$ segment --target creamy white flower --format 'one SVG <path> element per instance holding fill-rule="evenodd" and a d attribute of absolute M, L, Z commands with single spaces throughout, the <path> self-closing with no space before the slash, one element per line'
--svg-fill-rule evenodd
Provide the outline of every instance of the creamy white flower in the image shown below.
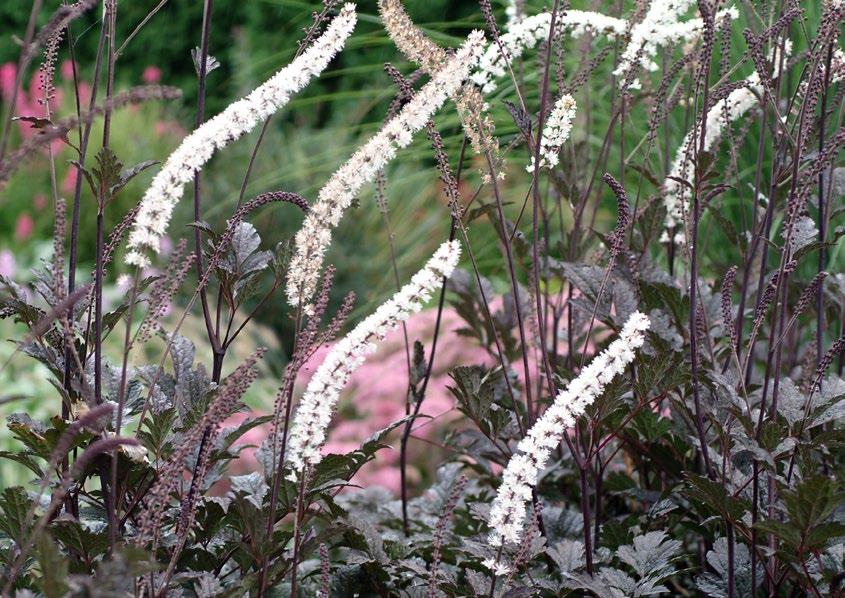
<path fill-rule="evenodd" d="M 576 103 L 572 95 L 566 94 L 558 99 L 554 106 L 544 127 L 540 148 L 540 159 L 539 166 L 551 169 L 559 163 L 559 153 L 562 146 L 569 137 L 576 110 Z M 534 159 L 532 155 L 530 164 L 526 168 L 529 173 L 534 173 Z"/>
<path fill-rule="evenodd" d="M 509 566 L 499 560 L 501 559 L 495 559 L 491 557 L 482 560 L 482 565 L 499 577 L 505 576 L 509 574 L 511 570 Z"/>
<path fill-rule="evenodd" d="M 383 339 L 385 335 L 412 314 L 420 310 L 440 285 L 443 278 L 451 275 L 459 260 L 461 248 L 459 241 L 448 241 L 441 246 L 423 268 L 413 276 L 410 282 L 359 324 L 345 337 L 336 343 L 312 377 L 301 399 L 294 418 L 286 454 L 286 460 L 292 469 L 291 478 L 295 480 L 297 473 L 302 472 L 306 466 L 318 464 L 321 459 L 320 450 L 326 439 L 326 434 L 341 392 L 352 373 L 376 347 L 376 341 Z"/>
<path fill-rule="evenodd" d="M 291 95 L 302 90 L 310 80 L 320 74 L 341 49 L 354 28 L 357 18 L 354 4 L 349 3 L 344 5 L 337 17 L 333 19 L 322 36 L 290 64 L 248 95 L 230 105 L 222 112 L 204 123 L 187 137 L 168 158 L 144 196 L 128 242 L 129 252 L 126 258 L 127 263 L 143 267 L 149 265 L 148 250 L 158 252 L 159 240 L 166 230 L 175 207 L 183 193 L 184 185 L 190 182 L 215 152 L 254 128 L 256 124 L 266 119 L 289 101 Z"/>
<path fill-rule="evenodd" d="M 448 61 L 399 113 L 337 170 L 319 193 L 317 200 L 305 219 L 295 238 L 296 250 L 289 268 L 286 292 L 290 305 L 305 305 L 315 292 L 325 253 L 330 244 L 332 232 L 362 187 L 373 180 L 378 172 L 396 155 L 397 150 L 410 145 L 414 134 L 423 128 L 431 117 L 459 88 L 477 62 L 483 47 L 484 35 L 479 31 L 473 31 L 452 59 Z"/>
<path fill-rule="evenodd" d="M 661 41 L 675 35 L 680 28 L 678 24 L 680 19 L 689 9 L 696 0 L 653 0 L 643 20 L 632 27 L 629 41 L 613 74 L 623 79 L 631 69 L 638 65 L 643 66 L 646 70 L 653 71 L 659 67 L 652 60 Z M 637 56 L 641 51 L 639 63 L 635 63 Z"/>
<path fill-rule="evenodd" d="M 518 445 L 518 452 L 511 458 L 502 475 L 502 482 L 491 508 L 488 522 L 491 529 L 489 540 L 496 547 L 504 543 L 519 544 L 523 533 L 528 505 L 540 474 L 546 466 L 554 450 L 560 443 L 566 431 L 595 399 L 604 391 L 605 387 L 633 361 L 636 349 L 640 348 L 644 342 L 644 334 L 650 325 L 649 317 L 636 311 L 629 318 L 619 336 L 608 348 L 593 359 L 567 387 L 559 392 L 554 402 L 535 423 Z"/>
<path fill-rule="evenodd" d="M 687 180 L 691 185 L 690 158 L 700 140 L 695 128 L 685 136 L 664 184 L 664 205 L 667 211 L 664 222 L 665 229 L 660 240 L 665 243 L 671 241 L 677 244 L 686 244 L 685 214 L 690 196 L 689 188 L 680 181 Z M 704 152 L 710 152 L 733 122 L 739 119 L 759 103 L 759 97 L 764 91 L 759 73 L 755 72 L 745 79 L 745 85 L 732 91 L 728 96 L 714 104 L 707 114 L 705 126 Z M 774 68 L 773 79 L 779 76 L 780 60 L 773 59 Z M 787 40 L 784 46 L 785 57 L 790 55 L 792 46 L 791 41 Z M 670 238 L 670 231 L 674 231 L 674 236 Z M 775 58 L 774 54 L 769 58 Z"/>
<path fill-rule="evenodd" d="M 695 0 L 654 0 L 642 21 L 633 26 L 628 43 L 614 72 L 622 85 L 632 69 L 640 67 L 651 73 L 659 68 L 654 59 L 660 47 L 684 41 L 693 41 L 699 37 L 703 28 L 703 19 L 697 18 L 684 21 L 679 20 L 695 4 Z M 732 7 L 718 12 L 715 16 L 716 21 L 726 18 L 734 20 L 738 18 L 738 11 Z M 639 88 L 639 83 L 635 78 L 631 83 L 632 88 Z"/>
<path fill-rule="evenodd" d="M 667 16 L 673 13 L 676 4 L 688 4 L 693 0 L 655 0 L 644 21 L 632 27 L 632 40 L 628 45 L 619 65 L 618 73 L 627 73 L 641 45 L 644 49 L 641 60 L 643 66 L 648 70 L 654 70 L 658 67 L 652 60 L 659 48 L 673 43 L 694 41 L 700 37 L 703 26 L 702 19 L 678 20 L 679 12 L 674 20 L 670 22 Z M 508 31 L 500 36 L 500 41 L 509 61 L 517 59 L 527 50 L 548 38 L 551 21 L 551 12 L 544 12 L 536 15 L 510 20 L 507 25 Z M 588 33 L 605 35 L 610 40 L 624 37 L 629 27 L 629 21 L 594 12 L 579 10 L 568 10 L 559 15 L 555 30 L 565 31 L 575 38 Z M 498 44 L 490 43 L 484 53 L 477 70 L 472 76 L 472 81 L 481 87 L 484 93 L 492 93 L 497 87 L 496 79 L 503 77 L 507 71 Z M 717 12 L 716 19 L 727 17 L 735 20 L 739 15 L 735 8 Z M 649 15 L 654 18 L 648 22 Z"/>
<path fill-rule="evenodd" d="M 500 36 L 500 41 L 509 61 L 513 61 L 542 40 L 548 38 L 551 19 L 551 12 L 546 12 L 508 22 L 508 31 Z M 572 36 L 577 37 L 589 31 L 595 33 L 603 33 L 613 38 L 624 33 L 626 21 L 587 11 L 570 10 L 558 18 L 558 26 L 563 30 L 570 31 Z M 489 93 L 495 90 L 497 86 L 495 80 L 506 74 L 506 65 L 502 59 L 498 43 L 490 43 L 481 59 L 477 70 L 472 77 L 472 81 L 481 87 L 484 93 Z"/>

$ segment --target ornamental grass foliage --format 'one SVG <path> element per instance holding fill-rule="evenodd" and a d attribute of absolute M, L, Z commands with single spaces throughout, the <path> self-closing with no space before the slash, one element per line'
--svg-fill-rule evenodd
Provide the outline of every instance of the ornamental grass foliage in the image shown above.
<path fill-rule="evenodd" d="M 843 2 L 664 0 L 600 3 L 522 0 L 463 2 L 467 18 L 440 31 L 415 24 L 416 2 L 320 3 L 287 65 L 216 115 L 207 114 L 208 80 L 218 63 L 209 42 L 220 2 L 196 2 L 195 61 L 198 91 L 192 123 L 175 151 L 126 165 L 113 140 L 144 124 L 116 117 L 140 104 L 164 105 L 181 91 L 156 84 L 123 89 L 121 40 L 114 38 L 122 2 L 92 0 L 56 6 L 34 1 L 29 28 L 16 34 L 21 46 L 19 63 L 2 67 L 0 186 L 36 167 L 51 173 L 42 219 L 54 218 L 52 245 L 29 279 L 0 274 L 0 316 L 16 326 L 11 361 L 44 368 L 53 390 L 32 398 L 52 415 L 42 420 L 20 410 L 8 416 L 1 455 L 22 473 L 0 492 L 0 593 L 5 596 L 768 596 L 845 596 L 845 379 L 845 277 L 842 273 L 845 54 L 842 50 Z M 309 189 L 261 189 L 253 168 L 260 155 L 283 161 L 284 151 L 268 152 L 266 132 L 296 111 L 313 109 L 294 97 L 374 38 L 359 30 L 370 26 L 391 41 L 397 60 L 384 66 L 393 101 L 338 169 Z M 381 211 L 385 228 L 367 234 L 366 243 L 388 246 L 396 294 L 382 302 L 340 295 L 357 255 L 333 253 L 333 236 L 369 211 Z M 427 260 L 404 257 L 392 229 L 390 181 L 400 163 L 428 175 L 435 251 Z M 346 427 L 344 452 L 330 438 L 382 377 L 398 377 L 402 384 L 379 386 L 403 416 L 381 430 L 365 419 Z M 247 332 L 266 311 L 287 313 L 292 334 L 270 348 L 255 347 Z M 292 238 L 261 237 L 252 219 L 271 210 L 301 225 Z M 358 471 L 392 453 L 399 491 L 365 483 Z M 444 377 L 436 358 L 463 359 L 447 373 L 452 406 L 438 415 L 424 406 Z M 203 177 L 219 167 L 243 180 L 238 198 L 219 197 Z M 61 73 L 77 92 L 75 114 L 58 114 L 56 64 L 67 59 Z M 73 50 L 79 35 L 100 36 L 95 65 L 75 65 Z M 394 328 L 403 334 L 389 372 L 373 357 Z M 248 163 L 227 162 L 228 146 L 254 130 Z M 56 164 L 72 155 L 70 184 L 57 183 Z M 94 264 L 80 262 L 81 238 L 95 239 Z M 164 17 L 154 8 L 142 28 Z M 126 199 L 146 179 L 146 192 Z M 298 142 L 270 134 L 272 143 Z"/>

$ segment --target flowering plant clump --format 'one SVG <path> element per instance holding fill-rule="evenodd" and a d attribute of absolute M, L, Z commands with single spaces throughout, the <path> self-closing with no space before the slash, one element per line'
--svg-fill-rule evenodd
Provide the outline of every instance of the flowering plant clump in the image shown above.
<path fill-rule="evenodd" d="M 0 596 L 58 596 L 448 596 L 841 596 L 845 590 L 845 283 L 845 216 L 844 3 L 729 3 L 677 0 L 625 3 L 378 0 L 378 15 L 359 19 L 354 5 L 328 0 L 283 18 L 222 0 L 185 3 L 191 25 L 182 25 L 166 7 L 98 0 L 62 4 L 52 14 L 40 0 L 0 10 L 22 24 L 15 63 L 0 64 L 0 176 L 9 239 L 0 235 L 0 364 L 6 425 L 0 438 Z M 183 55 L 153 66 L 132 53 L 157 35 L 193 49 L 186 80 Z M 255 88 L 256 73 L 287 51 L 290 62 Z M 220 78 L 253 90 L 240 99 L 227 98 Z M 298 46 L 287 34 L 303 28 Z"/>
<path fill-rule="evenodd" d="M 525 505 L 529 503 L 539 475 L 546 466 L 554 449 L 559 446 L 567 429 L 572 427 L 585 410 L 614 378 L 622 374 L 635 357 L 635 351 L 643 345 L 645 338 L 644 334 L 650 323 L 648 317 L 641 313 L 637 312 L 630 316 L 617 339 L 604 351 L 595 357 L 567 387 L 558 394 L 552 404 L 527 432 L 525 437 L 517 445 L 518 452 L 509 461 L 502 475 L 502 483 L 491 506 L 489 521 L 491 531 L 490 542 L 498 547 L 504 541 L 518 544 L 521 539 L 525 520 Z"/>

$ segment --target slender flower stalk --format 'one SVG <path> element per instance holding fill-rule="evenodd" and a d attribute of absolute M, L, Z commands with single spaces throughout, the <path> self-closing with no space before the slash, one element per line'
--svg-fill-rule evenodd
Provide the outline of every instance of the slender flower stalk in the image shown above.
<path fill-rule="evenodd" d="M 483 48 L 484 36 L 481 31 L 473 31 L 452 59 L 448 61 L 404 108 L 350 158 L 331 178 L 323 188 L 295 238 L 296 251 L 290 265 L 286 291 L 290 305 L 304 305 L 309 302 L 316 289 L 325 253 L 331 243 L 332 231 L 363 186 L 375 179 L 379 171 L 396 156 L 397 150 L 409 146 L 414 134 L 424 128 L 430 118 L 461 85 L 477 62 Z"/>
<path fill-rule="evenodd" d="M 319 39 L 296 59 L 244 98 L 231 104 L 221 113 L 204 123 L 186 138 L 169 158 L 144 195 L 137 218 L 129 238 L 129 251 L 126 260 L 130 265 L 147 266 L 149 262 L 147 250 L 158 251 L 159 240 L 166 230 L 175 206 L 183 194 L 184 185 L 192 181 L 194 176 L 217 151 L 251 130 L 260 122 L 266 119 L 287 103 L 292 95 L 302 90 L 311 79 L 319 75 L 342 48 L 354 28 L 357 18 L 354 4 L 347 3 Z"/>
<path fill-rule="evenodd" d="M 572 95 L 566 94 L 558 99 L 551 112 L 544 128 L 540 148 L 540 157 L 539 164 L 540 168 L 553 169 L 559 162 L 560 149 L 569 137 L 576 111 L 576 103 Z M 529 173 L 534 173 L 534 156 L 526 168 Z"/>
<path fill-rule="evenodd" d="M 506 543 L 519 544 L 524 528 L 527 504 L 532 500 L 532 491 L 554 450 L 561 442 L 566 430 L 574 425 L 576 420 L 595 399 L 601 395 L 607 385 L 634 360 L 636 350 L 644 344 L 646 330 L 650 327 L 650 319 L 639 311 L 629 317 L 619 337 L 604 351 L 593 359 L 569 385 L 566 389 L 559 392 L 554 402 L 529 430 L 526 436 L 518 445 L 518 453 L 511 458 L 502 476 L 502 483 L 492 504 L 489 519 L 491 545 L 500 546 Z"/>
<path fill-rule="evenodd" d="M 308 466 L 318 464 L 322 458 L 320 450 L 326 438 L 327 430 L 341 392 L 352 374 L 376 348 L 376 342 L 414 313 L 420 310 L 442 283 L 443 279 L 451 275 L 459 260 L 461 247 L 459 241 L 448 241 L 442 244 L 425 266 L 413 276 L 410 282 L 359 324 L 345 337 L 335 344 L 310 381 L 294 416 L 287 452 L 286 459 L 292 470 L 290 477 L 295 480 Z"/>

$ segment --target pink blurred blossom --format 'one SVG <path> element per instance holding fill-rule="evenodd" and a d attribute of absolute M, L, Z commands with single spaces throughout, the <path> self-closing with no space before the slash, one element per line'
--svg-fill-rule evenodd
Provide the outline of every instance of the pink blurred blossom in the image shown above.
<path fill-rule="evenodd" d="M 16 80 L 17 66 L 13 63 L 10 62 L 0 65 L 0 94 L 5 102 L 9 102 L 14 90 Z"/>
<path fill-rule="evenodd" d="M 70 59 L 66 59 L 61 63 L 60 68 L 60 73 L 63 80 L 68 81 L 73 81 L 74 69 L 74 64 Z"/>
<path fill-rule="evenodd" d="M 143 71 L 142 76 L 142 80 L 147 84 L 156 84 L 160 82 L 162 73 L 160 68 L 153 65 L 151 65 L 146 67 Z"/>
<path fill-rule="evenodd" d="M 77 84 L 80 104 L 87 109 L 90 102 L 92 91 L 91 86 L 88 82 L 81 81 Z"/>
<path fill-rule="evenodd" d="M 24 241 L 30 237 L 34 229 L 34 221 L 32 217 L 29 213 L 23 213 L 18 216 L 15 227 L 15 236 L 17 240 Z"/>
<path fill-rule="evenodd" d="M 60 191 L 66 195 L 70 195 L 74 193 L 76 184 L 77 171 L 76 167 L 72 166 L 66 170 L 66 172 L 60 184 Z"/>
<path fill-rule="evenodd" d="M 36 194 L 33 198 L 33 205 L 36 210 L 40 211 L 44 210 L 47 206 L 47 197 L 43 194 Z"/>
<path fill-rule="evenodd" d="M 408 385 L 404 338 L 400 328 L 389 334 L 379 345 L 379 349 L 352 376 L 344 394 L 355 400 L 350 404 L 341 404 L 340 409 L 345 413 L 351 413 L 350 417 L 336 420 L 324 450 L 325 454 L 348 452 L 359 447 L 366 438 L 405 416 L 405 399 Z M 461 416 L 454 407 L 454 400 L 447 387 L 452 382 L 447 373 L 457 365 L 485 363 L 493 363 L 487 352 L 470 339 L 454 333 L 465 325 L 454 310 L 446 309 L 443 314 L 441 341 L 448 338 L 448 342 L 439 342 L 432 370 L 432 374 L 420 412 L 423 416 L 414 423 L 412 435 L 416 438 L 409 445 L 408 476 L 412 484 L 422 476 L 420 468 L 432 465 L 432 459 L 422 457 L 430 454 L 432 447 L 426 440 L 437 441 L 446 427 Z M 398 433 L 393 433 L 390 442 L 393 448 L 380 451 L 375 460 L 364 467 L 352 482 L 363 486 L 378 485 L 397 493 L 400 488 Z M 437 311 L 430 308 L 413 316 L 407 323 L 409 339 L 421 339 L 429 352 Z M 298 383 L 305 385 L 330 348 L 322 347 L 302 370 Z"/>
<path fill-rule="evenodd" d="M 159 245 L 159 254 L 164 257 L 168 257 L 173 251 L 175 246 L 172 239 L 169 236 L 165 235 L 160 238 Z"/>
<path fill-rule="evenodd" d="M 8 249 L 0 250 L 0 275 L 2 275 L 10 278 L 15 276 L 17 270 L 16 265 L 16 260 L 13 252 Z"/>

